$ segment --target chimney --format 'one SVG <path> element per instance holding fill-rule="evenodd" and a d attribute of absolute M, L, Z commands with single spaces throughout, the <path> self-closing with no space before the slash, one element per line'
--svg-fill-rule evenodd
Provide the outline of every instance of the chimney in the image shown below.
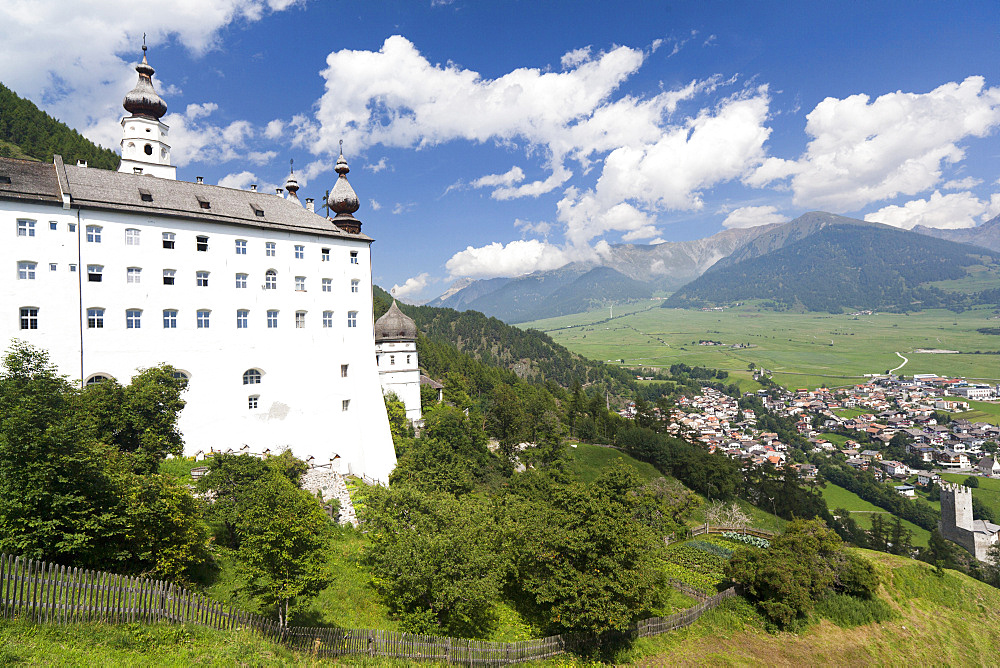
<path fill-rule="evenodd" d="M 136 174 L 142 174 L 143 172 L 143 168 L 139 167 L 133 167 L 133 173 Z"/>
<path fill-rule="evenodd" d="M 276 188 L 276 195 L 280 197 L 283 197 L 283 189 L 281 188 Z"/>
<path fill-rule="evenodd" d="M 82 160 L 78 159 L 77 166 L 85 168 L 89 166 L 86 160 Z"/>
<path fill-rule="evenodd" d="M 196 179 L 197 184 L 202 184 L 204 183 L 203 178 L 202 176 L 197 176 Z"/>
<path fill-rule="evenodd" d="M 306 209 L 310 212 L 315 212 L 314 199 L 312 198 L 307 198 L 306 201 Z"/>
<path fill-rule="evenodd" d="M 253 192 L 257 192 L 257 184 L 251 184 L 250 187 L 250 191 Z"/>

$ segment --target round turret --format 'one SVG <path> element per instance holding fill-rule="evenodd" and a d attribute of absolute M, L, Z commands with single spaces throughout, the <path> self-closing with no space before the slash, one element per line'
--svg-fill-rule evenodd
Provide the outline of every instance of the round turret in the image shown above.
<path fill-rule="evenodd" d="M 167 112 L 167 106 L 164 100 L 156 93 L 152 81 L 152 77 L 155 71 L 147 62 L 146 53 L 147 48 L 144 43 L 142 62 L 135 67 L 139 77 L 135 87 L 125 97 L 123 101 L 124 108 L 133 116 L 140 116 L 158 120 Z"/>
<path fill-rule="evenodd" d="M 401 311 L 394 300 L 388 311 L 376 321 L 374 328 L 375 339 L 376 343 L 387 341 L 415 341 L 417 337 L 417 329 L 414 321 Z"/>

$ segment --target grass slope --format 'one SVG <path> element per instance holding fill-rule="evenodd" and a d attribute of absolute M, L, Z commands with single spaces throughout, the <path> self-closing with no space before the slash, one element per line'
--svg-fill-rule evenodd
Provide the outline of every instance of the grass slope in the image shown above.
<path fill-rule="evenodd" d="M 822 494 L 831 512 L 839 507 L 851 511 L 852 518 L 864 529 L 871 529 L 871 520 L 874 513 L 881 513 L 885 521 L 892 521 L 894 515 L 875 505 L 865 500 L 848 490 L 828 482 L 822 490 Z M 912 544 L 919 547 L 925 547 L 928 543 L 930 532 L 904 519 L 902 524 L 913 533 Z"/>

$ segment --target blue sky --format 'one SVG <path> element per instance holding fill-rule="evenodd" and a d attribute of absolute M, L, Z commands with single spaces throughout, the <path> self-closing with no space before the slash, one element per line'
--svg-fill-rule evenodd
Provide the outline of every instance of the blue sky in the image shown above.
<path fill-rule="evenodd" d="M 571 2 L 192 0 L 142 4 L 113 0 L 50 2 L 11 0 L 0 5 L 0 81 L 100 143 L 117 148 L 122 97 L 132 86 L 144 31 L 160 94 L 166 99 L 178 177 L 238 187 L 282 185 L 294 158 L 302 196 L 320 198 L 333 182 L 338 141 L 343 139 L 365 231 L 373 237 L 374 281 L 412 301 L 434 297 L 456 279 L 516 275 L 580 260 L 598 260 L 607 244 L 693 240 L 730 228 L 789 220 L 808 210 L 824 210 L 901 226 L 971 227 L 1000 213 L 1000 5 L 995 1 L 959 3 Z"/>

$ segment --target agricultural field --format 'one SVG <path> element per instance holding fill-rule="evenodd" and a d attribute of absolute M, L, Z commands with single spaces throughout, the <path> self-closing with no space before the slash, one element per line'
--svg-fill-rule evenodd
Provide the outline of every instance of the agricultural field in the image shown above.
<path fill-rule="evenodd" d="M 977 351 L 1000 351 L 1000 336 L 979 333 L 976 329 L 999 326 L 997 310 L 985 306 L 958 314 L 943 309 L 906 314 L 877 313 L 872 315 L 776 312 L 750 305 L 719 311 L 657 308 L 661 302 L 655 299 L 617 307 L 613 319 L 606 308 L 573 315 L 528 322 L 517 326 L 542 330 L 568 349 L 590 358 L 630 366 L 668 367 L 677 362 L 726 370 L 746 390 L 758 388 L 748 368 L 750 364 L 773 371 L 775 382 L 790 388 L 851 385 L 865 380 L 865 375 L 898 368 L 899 374 L 934 373 L 1000 382 L 1000 355 L 973 354 Z M 957 354 L 917 353 L 917 349 L 961 351 Z M 698 345 L 702 339 L 720 342 L 725 345 Z"/>
<path fill-rule="evenodd" d="M 724 572 L 725 567 L 733 553 L 744 544 L 733 539 L 712 535 L 705 535 L 696 539 L 672 544 L 667 549 L 665 572 L 668 577 L 682 582 L 706 595 L 713 595 L 725 588 L 727 584 Z"/>
<path fill-rule="evenodd" d="M 831 512 L 835 509 L 842 508 L 851 512 L 851 516 L 861 528 L 870 529 L 872 514 L 877 513 L 884 515 L 884 520 L 891 521 L 894 516 L 887 511 L 867 501 L 850 491 L 828 482 L 822 490 L 822 494 Z M 930 532 L 904 519 L 902 524 L 913 533 L 912 544 L 917 547 L 925 547 L 928 543 Z"/>
<path fill-rule="evenodd" d="M 955 419 L 964 418 L 974 422 L 977 421 L 987 422 L 996 425 L 1000 425 L 1000 403 L 995 402 L 969 401 L 971 407 L 970 411 L 955 414 Z"/>

